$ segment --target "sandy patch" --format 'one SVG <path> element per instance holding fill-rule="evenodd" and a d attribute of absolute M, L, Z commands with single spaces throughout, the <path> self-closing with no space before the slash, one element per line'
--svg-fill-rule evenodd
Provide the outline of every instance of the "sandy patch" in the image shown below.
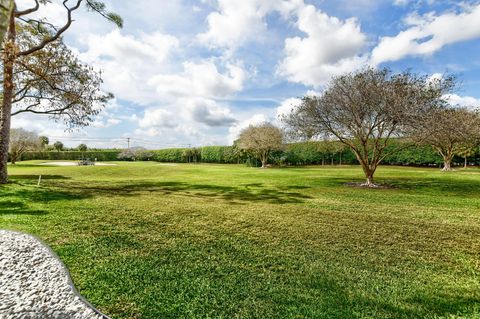
<path fill-rule="evenodd" d="M 78 166 L 78 162 L 45 162 L 43 163 L 38 164 L 40 165 L 59 166 Z M 108 163 L 97 162 L 96 161 L 95 166 L 115 166 L 118 164 Z"/>

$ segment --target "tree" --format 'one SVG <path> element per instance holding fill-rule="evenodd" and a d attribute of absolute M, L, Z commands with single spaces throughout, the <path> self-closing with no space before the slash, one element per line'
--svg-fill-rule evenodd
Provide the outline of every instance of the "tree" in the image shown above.
<path fill-rule="evenodd" d="M 474 147 L 480 142 L 480 115 L 478 111 L 473 111 L 463 107 L 449 107 L 444 109 L 439 109 L 431 112 L 424 122 L 422 126 L 417 129 L 415 137 L 422 143 L 431 145 L 443 159 L 444 163 L 442 171 L 450 171 L 453 157 L 458 154 Z"/>
<path fill-rule="evenodd" d="M 362 186 L 375 187 L 374 174 L 378 166 L 385 157 L 399 149 L 390 149 L 386 151 L 387 146 L 391 145 L 392 138 L 401 136 L 422 122 L 422 117 L 432 109 L 442 107 L 446 102 L 442 97 L 453 89 L 455 82 L 454 77 L 445 77 L 432 80 L 425 76 L 419 76 L 406 72 L 394 75 L 389 69 L 379 69 L 367 68 L 355 73 L 349 73 L 333 78 L 322 95 L 317 97 L 306 96 L 302 99 L 302 103 L 293 110 L 290 114 L 283 117 L 283 121 L 289 130 L 290 135 L 298 138 L 325 137 L 329 139 L 333 137 L 350 148 L 361 165 L 367 181 Z"/>
<path fill-rule="evenodd" d="M 468 144 L 463 144 L 459 149 L 459 151 L 457 151 L 456 155 L 462 156 L 464 159 L 464 168 L 467 168 L 468 164 L 468 157 L 474 156 L 476 152 L 478 145 L 472 144 L 470 144 L 466 143 Z"/>
<path fill-rule="evenodd" d="M 62 57 L 69 49 L 62 44 L 62 36 L 69 28 L 73 21 L 73 13 L 85 4 L 87 8 L 98 13 L 121 27 L 122 21 L 118 15 L 107 11 L 104 3 L 94 0 L 63 0 L 62 4 L 65 10 L 66 21 L 64 25 L 58 26 L 44 19 L 40 20 L 35 17 L 36 12 L 43 6 L 51 2 L 46 0 L 34 0 L 34 6 L 23 10 L 18 10 L 15 3 L 8 19 L 8 28 L 2 56 L 3 98 L 1 102 L 0 119 L 0 183 L 8 183 L 7 166 L 10 126 L 13 109 L 16 115 L 20 112 L 30 112 L 38 114 L 48 114 L 57 120 L 63 118 L 69 127 L 86 125 L 96 113 L 97 106 L 93 106 L 89 102 L 82 104 L 83 100 L 88 94 L 78 95 L 80 86 L 85 85 L 87 92 L 100 83 L 98 76 L 86 77 L 87 69 L 83 67 L 69 53 Z M 104 103 L 109 96 L 101 96 L 98 90 L 94 96 L 100 104 Z M 17 103 L 21 104 L 20 110 L 12 107 Z M 69 84 L 74 88 L 71 95 Z M 62 81 L 52 81 L 52 78 L 57 80 L 61 77 Z M 72 108 L 76 111 L 69 112 Z"/>
<path fill-rule="evenodd" d="M 9 20 L 11 13 L 14 7 L 14 1 L 12 0 L 0 0 L 0 43 L 3 43 L 7 30 L 8 30 Z"/>
<path fill-rule="evenodd" d="M 242 131 L 239 137 L 238 144 L 241 149 L 251 154 L 260 160 L 262 164 L 261 168 L 266 168 L 269 155 L 272 151 L 281 150 L 283 147 L 284 135 L 281 129 L 267 122 L 257 125 L 251 125 Z"/>
<path fill-rule="evenodd" d="M 38 136 L 36 133 L 32 132 L 22 129 L 11 129 L 10 135 L 11 139 L 9 146 L 9 155 L 11 163 L 14 164 L 20 159 L 23 154 L 28 151 L 32 151 L 38 149 L 40 145 Z"/>
<path fill-rule="evenodd" d="M 86 144 L 83 143 L 81 144 L 76 148 L 80 151 L 83 152 L 87 151 L 87 147 L 88 148 Z"/>
<path fill-rule="evenodd" d="M 332 166 L 334 163 L 334 159 L 335 154 L 338 154 L 339 156 L 339 165 L 342 165 L 342 154 L 346 151 L 347 147 L 345 144 L 338 141 L 331 141 L 329 147 L 330 151 L 332 155 Z"/>
<path fill-rule="evenodd" d="M 62 142 L 58 141 L 57 141 L 53 144 L 55 151 L 56 149 L 58 153 L 59 152 L 63 150 L 64 148 L 64 146 Z"/>
<path fill-rule="evenodd" d="M 186 160 L 187 163 L 191 163 L 192 162 L 197 163 L 197 162 L 201 155 L 201 153 L 200 149 L 196 148 L 186 148 L 188 149 L 184 149 L 182 153 L 182 157 Z"/>
<path fill-rule="evenodd" d="M 45 136 L 40 136 L 39 139 L 40 146 L 41 146 L 43 150 L 49 143 L 49 138 Z"/>
<path fill-rule="evenodd" d="M 125 149 L 118 155 L 118 159 L 123 160 L 129 161 L 133 161 L 147 159 L 151 157 L 151 152 L 150 155 L 146 148 L 142 147 L 130 147 L 132 148 Z"/>

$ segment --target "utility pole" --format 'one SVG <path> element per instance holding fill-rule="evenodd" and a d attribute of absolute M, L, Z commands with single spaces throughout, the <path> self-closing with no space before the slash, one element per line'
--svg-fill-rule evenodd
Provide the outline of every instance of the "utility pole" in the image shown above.
<path fill-rule="evenodd" d="M 127 143 L 128 147 L 126 148 L 130 149 L 130 137 L 127 137 Z"/>

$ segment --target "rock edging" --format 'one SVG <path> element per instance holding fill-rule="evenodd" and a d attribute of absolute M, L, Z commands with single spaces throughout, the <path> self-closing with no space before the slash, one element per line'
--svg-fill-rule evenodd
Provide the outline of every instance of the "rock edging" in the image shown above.
<path fill-rule="evenodd" d="M 63 319 L 67 318 L 76 319 L 112 319 L 99 311 L 80 295 L 74 285 L 67 268 L 52 249 L 41 240 L 34 236 L 28 234 L 7 230 L 0 230 L 0 318 L 11 319 Z"/>

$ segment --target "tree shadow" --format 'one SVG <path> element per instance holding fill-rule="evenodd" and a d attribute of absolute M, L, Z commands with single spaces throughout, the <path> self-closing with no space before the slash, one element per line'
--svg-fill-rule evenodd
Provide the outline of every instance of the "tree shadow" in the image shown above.
<path fill-rule="evenodd" d="M 12 214 L 19 215 L 43 215 L 47 214 L 47 212 L 43 210 L 38 210 L 29 208 L 27 204 L 23 202 L 13 201 L 2 201 L 4 202 L 0 202 L 0 215 L 8 215 Z"/>
<path fill-rule="evenodd" d="M 38 180 L 40 175 L 42 180 L 64 180 L 71 179 L 71 177 L 67 177 L 62 175 L 43 175 L 40 174 L 36 175 L 9 175 L 9 180 L 13 182 L 19 180 L 29 180 L 36 181 Z"/>
<path fill-rule="evenodd" d="M 451 196 L 478 196 L 480 188 L 480 180 L 467 179 L 457 176 L 453 179 L 438 177 L 427 177 L 417 176 L 409 178 L 410 177 L 397 177 L 393 178 L 389 177 L 385 178 L 379 174 L 374 181 L 383 187 L 373 188 L 358 187 L 358 189 L 377 191 L 392 190 L 392 189 L 400 191 L 412 191 L 430 193 L 440 193 Z M 363 183 L 364 179 L 347 178 L 343 177 L 339 178 L 330 178 L 324 182 L 324 186 L 339 187 L 352 187 L 351 184 Z"/>
<path fill-rule="evenodd" d="M 480 180 L 464 179 L 457 175 L 455 179 L 439 178 L 427 178 L 423 177 L 409 178 L 404 178 L 404 177 L 392 179 L 393 180 L 387 179 L 386 183 L 392 185 L 396 188 L 406 190 L 411 190 L 442 193 L 447 195 L 458 196 L 462 196 L 471 195 L 478 196 L 480 187 Z"/>
<path fill-rule="evenodd" d="M 110 185 L 106 184 L 96 185 L 80 183 L 70 184 L 64 189 L 68 189 L 69 195 L 75 197 L 79 196 L 83 197 L 100 196 L 136 196 L 144 192 L 166 195 L 172 194 L 190 197 L 222 199 L 231 202 L 239 201 L 242 202 L 264 202 L 277 204 L 292 203 L 300 203 L 313 197 L 297 192 L 263 187 L 261 183 L 257 183 L 240 185 L 238 187 L 206 184 L 193 184 L 182 182 L 131 182 L 127 184 L 118 184 Z"/>

